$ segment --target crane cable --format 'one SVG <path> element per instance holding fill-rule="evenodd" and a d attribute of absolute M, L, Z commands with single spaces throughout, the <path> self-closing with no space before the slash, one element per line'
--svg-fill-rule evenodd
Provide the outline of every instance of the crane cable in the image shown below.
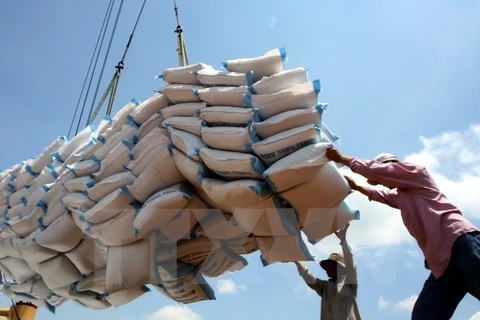
<path fill-rule="evenodd" d="M 92 68 L 93 61 L 95 60 L 95 62 L 88 86 L 86 95 L 80 116 L 80 118 L 82 117 L 86 102 L 86 98 L 88 95 L 96 68 L 101 49 L 110 18 L 112 10 L 115 0 L 110 0 L 109 4 L 107 8 L 103 22 L 98 35 L 97 40 L 91 59 L 84 81 L 77 103 L 74 115 L 72 119 L 68 133 L 67 138 L 70 138 L 70 135 L 73 128 L 74 123 L 80 104 L 90 72 Z M 99 43 L 101 47 L 98 50 Z M 96 61 L 95 59 L 95 55 L 97 55 Z M 98 52 L 97 54 L 97 48 Z"/>
<path fill-rule="evenodd" d="M 94 95 L 88 117 L 87 118 L 87 122 L 89 118 L 90 119 L 98 92 L 101 82 L 108 57 L 116 30 L 116 29 L 121 11 L 123 7 L 124 0 L 121 0 L 119 8 L 117 14 L 115 22 L 113 28 L 108 47 L 106 51 L 101 71 Z M 78 127 L 80 124 L 80 121 L 79 120 Z M 78 128 L 77 126 L 77 131 L 78 133 Z"/>
<path fill-rule="evenodd" d="M 94 120 L 100 110 L 108 95 L 110 95 L 109 102 L 107 108 L 106 114 L 110 116 L 113 106 L 113 104 L 121 74 L 121 72 L 124 68 L 124 61 L 131 44 L 133 38 L 145 6 L 147 0 L 144 0 L 141 8 L 138 15 L 134 26 L 127 43 L 122 57 L 118 64 L 115 67 L 116 70 L 103 96 L 102 96 L 95 109 L 93 108 L 96 94 L 90 110 L 89 115 L 87 121 L 87 125 L 91 124 Z M 122 5 L 124 1 L 122 0 Z M 98 92 L 98 85 L 97 90 Z M 102 71 L 103 74 L 103 68 Z"/>

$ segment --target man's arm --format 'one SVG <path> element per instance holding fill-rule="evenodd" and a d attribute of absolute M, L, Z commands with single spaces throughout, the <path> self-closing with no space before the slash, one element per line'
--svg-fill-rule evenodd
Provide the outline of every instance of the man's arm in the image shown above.
<path fill-rule="evenodd" d="M 395 188 L 418 188 L 423 187 L 423 184 L 419 182 L 419 174 L 421 171 L 419 167 L 412 164 L 399 162 L 393 163 L 382 163 L 371 160 L 369 161 L 356 158 L 352 158 L 348 165 L 352 171 L 361 175 L 370 180 L 375 181 L 383 185 Z"/>
<path fill-rule="evenodd" d="M 294 262 L 297 267 L 299 273 L 302 277 L 307 285 L 313 290 L 316 291 L 319 296 L 323 296 L 323 293 L 325 286 L 326 281 L 319 279 L 312 275 L 306 267 L 300 262 L 296 261 L 297 262 Z"/>
<path fill-rule="evenodd" d="M 335 233 L 340 240 L 340 245 L 341 245 L 345 262 L 345 268 L 347 280 L 347 284 L 357 285 L 358 283 L 357 276 L 356 267 L 354 263 L 352 250 L 351 250 L 346 239 L 346 234 L 349 224 L 347 224 L 341 229 Z"/>
<path fill-rule="evenodd" d="M 361 175 L 368 179 L 390 187 L 399 188 L 407 188 L 422 187 L 423 185 L 418 180 L 418 174 L 421 170 L 420 167 L 411 164 L 399 162 L 395 163 L 382 163 L 371 160 L 372 161 L 361 160 L 357 158 L 344 155 L 335 148 L 331 147 L 326 150 L 326 155 L 329 160 L 343 164 L 349 167 L 352 171 Z"/>
<path fill-rule="evenodd" d="M 346 179 L 350 187 L 354 190 L 358 191 L 364 195 L 367 196 L 370 201 L 376 201 L 390 206 L 394 208 L 398 209 L 395 199 L 395 195 L 397 194 L 396 190 L 392 190 L 388 188 L 380 186 L 376 188 L 361 186 L 356 183 L 351 177 L 345 176 Z"/>

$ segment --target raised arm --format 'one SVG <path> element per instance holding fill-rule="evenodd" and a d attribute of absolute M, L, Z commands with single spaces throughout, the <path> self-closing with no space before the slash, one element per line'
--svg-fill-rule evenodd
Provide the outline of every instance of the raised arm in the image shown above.
<path fill-rule="evenodd" d="M 296 261 L 294 262 L 297 267 L 299 274 L 303 278 L 305 282 L 312 290 L 316 291 L 319 296 L 323 296 L 323 293 L 325 286 L 326 281 L 324 280 L 319 279 L 312 275 L 310 272 L 301 262 Z"/>
<path fill-rule="evenodd" d="M 372 160 L 368 161 L 359 159 L 354 157 L 345 156 L 334 147 L 327 148 L 326 156 L 331 160 L 348 166 L 352 171 L 361 175 L 370 180 L 375 181 L 386 186 L 394 188 L 414 188 L 423 186 L 419 178 L 422 168 L 413 164 L 400 162 L 392 163 L 382 163 Z"/>
<path fill-rule="evenodd" d="M 386 187 L 381 186 L 377 186 L 376 188 L 371 187 L 367 187 L 359 185 L 351 178 L 345 175 L 345 177 L 350 187 L 354 190 L 358 191 L 368 197 L 369 201 L 376 201 L 390 206 L 394 208 L 399 209 L 396 203 L 395 196 L 397 193 L 396 189 L 390 189 Z"/>
<path fill-rule="evenodd" d="M 341 245 L 345 262 L 345 268 L 347 280 L 346 284 L 356 285 L 358 284 L 356 267 L 353 259 L 353 255 L 352 251 L 347 242 L 346 238 L 346 234 L 349 224 L 346 224 L 343 228 L 336 232 L 337 237 L 340 239 L 340 245 Z"/>

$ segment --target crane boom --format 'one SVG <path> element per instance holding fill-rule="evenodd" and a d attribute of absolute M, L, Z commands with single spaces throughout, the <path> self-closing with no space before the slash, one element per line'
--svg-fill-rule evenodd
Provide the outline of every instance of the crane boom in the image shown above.
<path fill-rule="evenodd" d="M 176 0 L 174 0 L 174 8 L 177 24 L 177 26 L 174 32 L 177 33 L 177 50 L 179 61 L 179 66 L 186 66 L 189 64 L 188 60 L 188 56 L 185 41 L 183 35 L 183 30 L 180 24 L 178 9 L 177 5 Z"/>

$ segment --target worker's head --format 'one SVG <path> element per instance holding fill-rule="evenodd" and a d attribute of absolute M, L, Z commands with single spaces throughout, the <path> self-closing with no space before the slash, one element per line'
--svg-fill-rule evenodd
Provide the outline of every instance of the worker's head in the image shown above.
<path fill-rule="evenodd" d="M 383 163 L 395 162 L 397 162 L 399 161 L 397 157 L 393 154 L 387 153 L 382 153 L 378 155 L 372 160 Z"/>
<path fill-rule="evenodd" d="M 376 156 L 373 160 L 382 163 L 392 163 L 399 162 L 398 158 L 393 154 L 387 153 L 380 153 L 380 154 Z M 380 184 L 376 181 L 372 180 L 367 180 L 368 183 L 372 185 L 376 185 Z"/>
<path fill-rule="evenodd" d="M 345 263 L 343 255 L 339 253 L 332 253 L 329 257 L 329 258 L 320 262 L 320 266 L 326 271 L 327 275 L 330 279 L 336 280 L 339 274 L 341 274 L 345 272 Z"/>

